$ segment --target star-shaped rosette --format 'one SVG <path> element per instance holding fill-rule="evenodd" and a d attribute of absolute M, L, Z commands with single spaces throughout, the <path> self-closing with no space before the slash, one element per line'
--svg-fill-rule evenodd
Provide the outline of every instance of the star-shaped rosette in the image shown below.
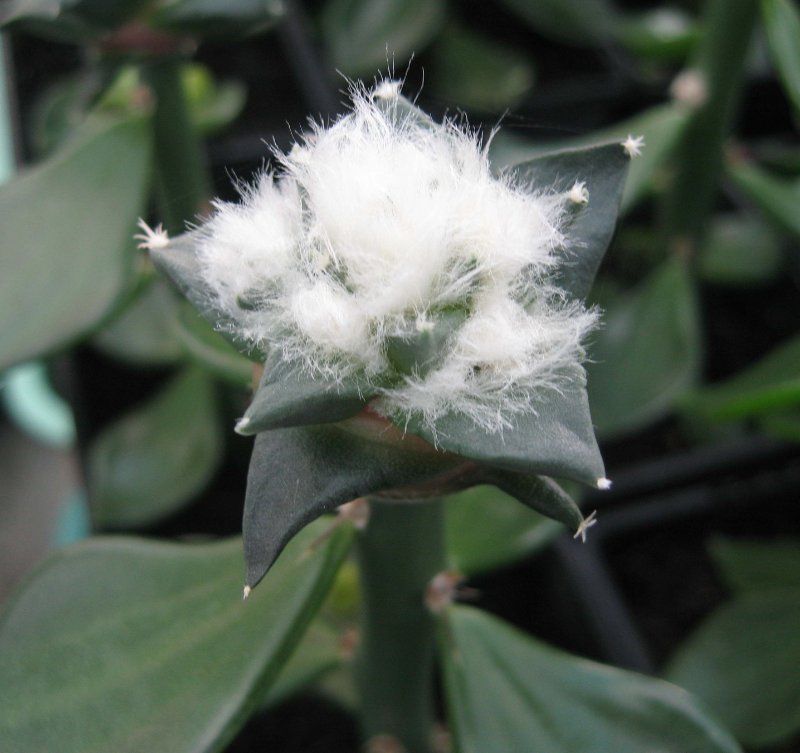
<path fill-rule="evenodd" d="M 584 533 L 589 525 L 576 504 L 553 479 L 569 479 L 600 489 L 608 486 L 592 423 L 583 368 L 578 360 L 561 365 L 557 378 L 537 392 L 526 391 L 532 407 L 504 417 L 502 429 L 487 428 L 463 411 L 447 410 L 432 421 L 419 413 L 386 409 L 385 390 L 435 368 L 452 335 L 470 315 L 469 311 L 441 310 L 430 322 L 385 340 L 384 354 L 391 368 L 377 377 L 355 370 L 345 375 L 312 372 L 306 363 L 286 357 L 285 350 L 268 342 L 262 343 L 263 377 L 236 431 L 256 436 L 248 478 L 243 524 L 247 586 L 255 587 L 293 535 L 316 518 L 358 497 L 429 498 L 477 484 L 491 483 L 535 510 L 563 523 L 573 532 Z M 514 167 L 503 180 L 515 188 L 546 196 L 564 196 L 565 207 L 559 231 L 568 242 L 553 251 L 556 260 L 548 283 L 557 289 L 564 305 L 583 304 L 613 233 L 629 158 L 622 146 L 617 142 L 544 154 Z M 204 228 L 149 246 L 154 263 L 209 320 L 250 356 L 254 343 L 241 338 L 229 309 L 224 311 L 209 284 L 201 258 Z M 408 101 L 390 92 L 391 117 L 414 120 L 426 128 L 442 128 Z"/>

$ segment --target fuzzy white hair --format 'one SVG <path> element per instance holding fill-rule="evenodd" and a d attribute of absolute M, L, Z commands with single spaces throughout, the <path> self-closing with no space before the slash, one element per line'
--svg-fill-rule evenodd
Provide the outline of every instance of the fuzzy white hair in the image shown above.
<path fill-rule="evenodd" d="M 215 202 L 216 212 L 202 230 L 199 255 L 202 271 L 216 305 L 236 327 L 236 335 L 254 344 L 277 348 L 285 360 L 301 364 L 309 375 L 342 381 L 358 373 L 379 392 L 375 406 L 386 415 L 421 418 L 434 432 L 438 418 L 449 412 L 463 413 L 488 432 L 503 431 L 519 413 L 536 413 L 538 396 L 560 388 L 564 368 L 584 359 L 582 341 L 596 321 L 596 314 L 567 299 L 551 282 L 558 258 L 554 251 L 569 243 L 562 230 L 570 196 L 548 192 L 548 187 L 519 186 L 493 174 L 479 137 L 450 121 L 438 125 L 403 106 L 396 82 L 383 82 L 372 92 L 353 90 L 353 110 L 327 128 L 316 126 L 289 154 L 279 155 L 282 175 L 263 174 L 255 186 L 242 188 L 242 203 Z M 462 325 L 452 329 L 437 365 L 425 373 L 416 368 L 387 381 L 393 367 L 387 354 L 388 342 L 434 326 L 443 311 L 464 310 Z"/>

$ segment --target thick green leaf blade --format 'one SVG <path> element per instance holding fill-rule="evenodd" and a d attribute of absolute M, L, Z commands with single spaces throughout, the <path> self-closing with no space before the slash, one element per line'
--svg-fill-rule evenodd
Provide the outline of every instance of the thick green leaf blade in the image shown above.
<path fill-rule="evenodd" d="M 172 32 L 196 34 L 206 37 L 221 39 L 252 35 L 266 31 L 277 23 L 284 16 L 285 4 L 279 0 L 213 0 L 165 0 L 149 18 L 149 22 L 155 26 L 164 28 Z"/>
<path fill-rule="evenodd" d="M 239 540 L 205 545 L 176 545 L 129 539 L 94 539 L 61 553 L 46 564 L 9 605 L 0 623 L 0 719 L 4 753 L 55 751 L 62 753 L 140 753 L 147 750 L 175 753 L 206 753 L 221 750 L 260 700 L 322 601 L 349 544 L 349 531 L 340 529 L 324 544 L 308 549 L 321 527 L 313 527 L 291 545 L 257 594 L 241 602 L 241 546 Z"/>
<path fill-rule="evenodd" d="M 513 472 L 503 469 L 489 469 L 484 474 L 483 478 L 531 509 L 553 520 L 560 522 L 573 532 L 581 531 L 584 518 L 575 501 L 553 480 L 545 477 Z M 597 484 L 598 488 L 605 488 L 604 483 L 608 481 L 602 478 Z"/>
<path fill-rule="evenodd" d="M 563 149 L 589 146 L 594 143 L 613 139 L 621 143 L 630 135 L 644 137 L 644 147 L 640 155 L 631 160 L 621 200 L 620 213 L 624 214 L 652 191 L 664 164 L 672 153 L 689 119 L 690 110 L 673 103 L 653 107 L 621 122 L 585 137 L 574 139 L 561 145 Z M 490 152 L 493 164 L 500 168 L 514 165 L 546 153 L 541 145 L 504 137 L 502 133 L 492 141 Z"/>
<path fill-rule="evenodd" d="M 794 105 L 796 112 L 800 114 L 800 15 L 795 4 L 785 0 L 761 0 L 762 18 L 769 48 L 786 93 Z"/>
<path fill-rule="evenodd" d="M 198 369 L 189 369 L 175 378 L 148 403 L 136 409 L 105 429 L 90 446 L 88 462 L 89 484 L 95 523 L 102 528 L 120 528 L 146 525 L 175 511 L 203 489 L 215 472 L 221 458 L 223 446 L 213 387 L 205 373 Z"/>
<path fill-rule="evenodd" d="M 533 554 L 549 543 L 562 529 L 556 522 L 525 508 L 507 494 L 492 486 L 478 486 L 447 497 L 445 511 L 446 539 L 447 554 L 450 567 L 466 575 L 474 575 L 512 564 Z"/>
<path fill-rule="evenodd" d="M 714 538 L 709 545 L 709 552 L 716 566 L 729 588 L 735 592 L 761 591 L 774 588 L 796 588 L 800 591 L 800 542 L 796 540 L 744 541 L 725 538 Z"/>
<path fill-rule="evenodd" d="M 556 281 L 573 297 L 583 299 L 588 295 L 599 265 L 611 239 L 616 224 L 624 183 L 630 160 L 619 142 L 596 146 L 567 149 L 538 156 L 526 162 L 514 166 L 511 173 L 517 182 L 540 191 L 560 193 L 568 192 L 577 181 L 584 182 L 589 195 L 588 205 L 576 207 L 564 231 L 569 240 L 569 247 L 563 252 L 565 258 Z"/>
<path fill-rule="evenodd" d="M 258 354 L 247 344 L 240 341 L 235 334 L 237 328 L 227 315 L 215 306 L 215 298 L 204 278 L 197 254 L 197 243 L 200 230 L 194 230 L 170 239 L 167 245 L 150 249 L 150 257 L 157 269 L 171 280 L 182 294 L 203 316 L 214 328 L 235 345 L 240 352 L 248 356 L 257 356 L 263 362 L 264 358 L 263 354 Z"/>
<path fill-rule="evenodd" d="M 585 375 L 582 368 L 577 365 L 565 373 L 560 391 L 551 390 L 541 396 L 535 406 L 536 413 L 513 417 L 513 426 L 500 433 L 491 434 L 484 431 L 464 415 L 452 413 L 437 420 L 435 433 L 422 422 L 413 420 L 408 423 L 408 430 L 445 450 L 507 470 L 530 475 L 540 475 L 571 479 L 594 486 L 604 475 L 604 467 L 595 436 L 585 386 Z"/>
<path fill-rule="evenodd" d="M 253 435 L 269 429 L 337 422 L 351 417 L 363 409 L 372 395 L 365 384 L 363 392 L 358 382 L 341 383 L 309 376 L 302 368 L 281 362 L 280 358 L 268 359 L 258 389 L 242 420 L 236 425 L 237 432 L 246 435 Z"/>
<path fill-rule="evenodd" d="M 800 238 L 800 213 L 797 209 L 800 198 L 800 179 L 788 180 L 774 176 L 752 163 L 743 162 L 729 166 L 728 171 L 734 182 L 765 215 L 780 228 Z"/>
<path fill-rule="evenodd" d="M 693 386 L 699 372 L 700 350 L 699 317 L 694 289 L 687 269 L 679 259 L 670 259 L 651 274 L 637 290 L 606 310 L 604 326 L 594 336 L 590 348 L 591 359 L 587 366 L 590 403 L 598 432 L 602 436 L 615 436 L 634 430 L 668 413 L 683 394 Z"/>
<path fill-rule="evenodd" d="M 279 429 L 261 433 L 256 438 L 249 471 L 243 525 L 248 586 L 256 585 L 294 534 L 317 517 L 352 499 L 404 486 L 421 484 L 448 477 L 464 460 L 440 452 L 411 435 L 403 436 L 387 423 L 363 414 L 347 422 L 320 426 Z"/>
<path fill-rule="evenodd" d="M 150 148 L 147 120 L 138 117 L 121 120 L 91 120 L 82 134 L 52 158 L 0 187 L 0 225 L 3 229 L 3 243 L 0 249 L 0 265 L 5 270 L 0 279 L 0 317 L 5 323 L 0 334 L 0 369 L 62 347 L 92 330 L 107 313 L 122 292 L 131 271 L 132 238 L 137 217 L 141 212 L 147 183 Z"/>
<path fill-rule="evenodd" d="M 717 421 L 736 420 L 786 409 L 800 405 L 800 335 L 779 346 L 754 365 L 726 381 L 691 394 L 683 401 L 682 408 L 687 414 Z"/>
<path fill-rule="evenodd" d="M 785 588 L 745 593 L 713 613 L 677 652 L 670 662 L 666 674 L 669 679 L 694 693 L 706 702 L 744 745 L 759 747 L 777 743 L 800 730 L 800 674 L 796 671 L 800 663 L 800 589 Z"/>
<path fill-rule="evenodd" d="M 662 753 L 739 753 L 737 743 L 684 691 L 665 682 L 574 657 L 552 649 L 491 616 L 473 608 L 455 606 L 446 611 L 440 631 L 447 701 L 460 753 L 495 753 L 499 751 L 525 751 L 529 753 L 639 753 L 656 750 Z"/>
<path fill-rule="evenodd" d="M 333 67 L 349 75 L 375 75 L 376 71 L 392 66 L 393 61 L 399 63 L 422 51 L 436 34 L 444 21 L 445 5 L 442 0 L 328 0 L 323 11 L 322 20 L 322 30 Z"/>
<path fill-rule="evenodd" d="M 536 30 L 557 40 L 573 44 L 592 46 L 608 44 L 617 19 L 616 9 L 610 0 L 502 0 L 503 4 Z"/>

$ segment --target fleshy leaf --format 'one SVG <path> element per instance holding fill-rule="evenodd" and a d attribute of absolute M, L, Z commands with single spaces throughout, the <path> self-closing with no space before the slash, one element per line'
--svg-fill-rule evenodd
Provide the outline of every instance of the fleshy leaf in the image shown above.
<path fill-rule="evenodd" d="M 557 651 L 476 608 L 452 606 L 444 613 L 440 630 L 446 694 L 458 750 L 467 753 L 494 753 L 498 751 L 525 751 L 529 753 L 639 753 L 657 750 L 662 753 L 741 753 L 738 745 L 687 692 L 666 682 L 603 665 Z"/>
<path fill-rule="evenodd" d="M 676 145 L 689 119 L 691 111 L 674 103 L 668 103 L 647 109 L 630 118 L 589 135 L 571 139 L 561 145 L 561 149 L 573 149 L 613 139 L 621 143 L 630 135 L 644 137 L 644 147 L 642 153 L 631 161 L 621 199 L 620 213 L 624 214 L 638 203 L 653 187 L 659 172 Z M 502 132 L 492 142 L 489 155 L 498 168 L 509 167 L 547 153 L 557 147 L 543 148 L 541 144 L 506 136 Z"/>
<path fill-rule="evenodd" d="M 576 365 L 566 371 L 559 390 L 548 390 L 535 404 L 536 413 L 511 417 L 512 426 L 494 434 L 484 431 L 464 414 L 450 413 L 437 420 L 435 431 L 417 418 L 408 422 L 408 430 L 445 450 L 501 468 L 522 473 L 571 479 L 594 486 L 604 475 L 604 467 L 594 433 L 585 386 L 585 376 L 582 367 Z M 405 426 L 404 419 L 398 419 L 400 426 Z"/>
<path fill-rule="evenodd" d="M 703 699 L 743 744 L 756 748 L 775 744 L 800 730 L 800 674 L 795 670 L 800 664 L 800 588 L 775 588 L 760 592 L 747 592 L 715 611 L 679 649 L 670 661 L 666 676 Z"/>
<path fill-rule="evenodd" d="M 614 232 L 626 175 L 630 159 L 620 144 L 615 142 L 591 147 L 565 150 L 538 156 L 513 168 L 511 174 L 519 184 L 532 186 L 537 190 L 555 193 L 567 193 L 578 182 L 584 182 L 590 199 L 585 206 L 576 206 L 564 230 L 569 240 L 569 247 L 562 253 L 564 258 L 556 279 L 557 283 L 576 299 L 584 299 L 588 294 L 601 261 Z"/>
<path fill-rule="evenodd" d="M 364 408 L 372 394 L 366 384 L 362 387 L 357 381 L 342 383 L 310 376 L 300 367 L 283 363 L 279 358 L 268 358 L 258 389 L 242 420 L 237 424 L 236 431 L 243 435 L 253 435 L 266 430 L 295 426 L 300 426 L 341 421 L 354 415 Z"/>
<path fill-rule="evenodd" d="M 497 488 L 490 486 L 478 486 L 449 496 L 446 502 L 445 513 L 448 563 L 454 569 L 467 575 L 473 575 L 511 564 L 538 551 L 563 530 L 560 525 L 524 507 Z"/>
<path fill-rule="evenodd" d="M 0 225 L 3 229 L 3 243 L 0 249 L 0 265 L 6 272 L 0 276 L 0 313 L 5 324 L 0 335 L 0 370 L 10 365 L 63 347 L 96 327 L 122 293 L 132 271 L 133 230 L 145 196 L 150 150 L 147 120 L 141 116 L 122 120 L 90 119 L 82 133 L 56 155 L 0 187 Z"/>
<path fill-rule="evenodd" d="M 422 484 L 446 477 L 465 464 L 463 459 L 442 453 L 411 435 L 402 436 L 396 429 L 382 420 L 362 414 L 348 422 L 327 425 L 281 429 L 260 433 L 256 438 L 249 472 L 243 526 L 248 585 L 253 586 L 262 578 L 282 549 L 295 533 L 320 515 L 356 498 L 403 486 Z"/>
<path fill-rule="evenodd" d="M 492 469 L 485 472 L 484 479 L 538 513 L 564 524 L 573 532 L 578 531 L 584 521 L 584 517 L 574 500 L 552 479 L 512 472 L 500 469 Z"/>
<path fill-rule="evenodd" d="M 175 511 L 203 489 L 213 475 L 221 458 L 223 446 L 213 389 L 206 374 L 198 369 L 190 369 L 175 378 L 151 400 L 109 426 L 99 435 L 90 447 L 88 463 L 90 492 L 92 497 L 95 522 L 104 528 L 122 528 L 146 525 Z"/>
<path fill-rule="evenodd" d="M 171 238 L 165 247 L 152 247 L 149 252 L 151 259 L 158 270 L 170 278 L 187 300 L 224 336 L 232 342 L 245 355 L 252 355 L 253 349 L 235 337 L 236 328 L 224 312 L 216 307 L 214 295 L 204 279 L 197 255 L 197 244 L 200 231 L 195 230 Z"/>
<path fill-rule="evenodd" d="M 321 603 L 351 540 L 346 527 L 334 533 L 324 544 L 308 548 L 324 525 L 307 530 L 285 553 L 261 589 L 243 604 L 241 597 L 241 541 L 197 545 L 153 543 L 132 539 L 92 539 L 50 559 L 11 602 L 0 622 L 0 725 L 4 752 L 57 751 L 61 753 L 139 753 L 146 750 L 180 753 L 204 753 L 220 750 L 255 709 Z"/>
<path fill-rule="evenodd" d="M 700 327 L 695 293 L 689 273 L 681 259 L 671 259 L 653 272 L 638 289 L 607 308 L 603 328 L 594 334 L 590 347 L 591 359 L 587 366 L 590 399 L 598 433 L 602 436 L 621 435 L 662 417 L 672 409 L 679 398 L 692 388 L 699 373 L 700 353 Z"/>

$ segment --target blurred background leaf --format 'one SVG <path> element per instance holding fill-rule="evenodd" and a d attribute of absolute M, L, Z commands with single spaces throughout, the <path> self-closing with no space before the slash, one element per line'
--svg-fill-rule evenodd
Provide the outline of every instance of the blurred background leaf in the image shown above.
<path fill-rule="evenodd" d="M 287 549 L 259 590 L 244 604 L 241 599 L 241 540 L 199 545 L 152 543 L 134 539 L 95 539 L 65 551 L 48 561 L 8 605 L 0 621 L 0 716 L 4 751 L 56 750 L 67 753 L 167 750 L 177 753 L 201 753 L 222 748 L 262 698 L 324 598 L 350 541 L 349 531 L 344 527 L 313 549 L 308 548 L 325 524 L 308 527 Z"/>
<path fill-rule="evenodd" d="M 590 360 L 587 365 L 589 396 L 596 429 L 600 435 L 607 438 L 635 430 L 671 411 L 679 397 L 694 385 L 699 375 L 701 347 L 696 294 L 686 265 L 678 259 L 671 259 L 661 265 L 635 290 L 607 302 L 602 327 L 594 335 L 590 345 Z"/>
<path fill-rule="evenodd" d="M 564 529 L 559 523 L 545 517 L 522 505 L 510 496 L 491 486 L 479 486 L 448 496 L 446 504 L 446 548 L 450 566 L 466 575 L 473 575 L 510 565 L 537 552 L 553 540 Z"/>
<path fill-rule="evenodd" d="M 445 20 L 445 5 L 443 0 L 327 0 L 322 13 L 322 28 L 333 67 L 349 75 L 365 75 L 369 78 L 386 69 L 394 71 L 395 60 L 398 64 L 398 75 L 411 55 L 421 53 L 440 30 Z"/>
<path fill-rule="evenodd" d="M 477 34 L 455 23 L 449 23 L 437 38 L 431 49 L 431 91 L 446 102 L 468 109 L 494 113 L 516 105 L 531 91 L 535 79 L 535 69 L 527 56 L 507 45 L 499 44 L 486 37 Z"/>
<path fill-rule="evenodd" d="M 101 528 L 134 528 L 149 524 L 175 511 L 203 489 L 217 469 L 223 448 L 222 429 L 218 420 L 214 392 L 206 374 L 198 369 L 189 369 L 178 375 L 148 402 L 106 427 L 90 446 L 88 462 L 88 483 L 95 524 Z"/>
<path fill-rule="evenodd" d="M 5 324 L 0 335 L 0 368 L 65 347 L 97 327 L 123 292 L 131 277 L 136 218 L 142 214 L 149 174 L 150 146 L 147 120 L 140 116 L 121 119 L 93 118 L 58 154 L 0 187 L 0 220 L 5 238 L 0 250 L 3 268 L 14 272 L 0 276 L 0 313 Z"/>

